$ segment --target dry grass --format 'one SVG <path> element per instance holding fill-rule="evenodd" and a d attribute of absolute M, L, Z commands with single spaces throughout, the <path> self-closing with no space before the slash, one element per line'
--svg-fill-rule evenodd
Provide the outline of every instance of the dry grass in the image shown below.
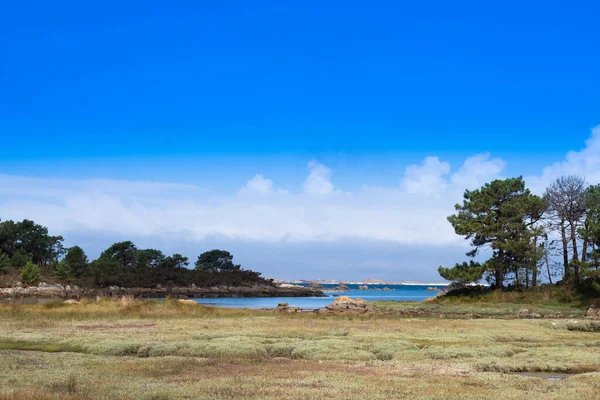
<path fill-rule="evenodd" d="M 382 399 L 399 398 L 422 399 L 496 399 L 500 395 L 506 399 L 597 399 L 600 387 L 600 340 L 597 333 L 570 329 L 570 321 L 481 319 L 469 320 L 399 318 L 389 314 L 354 317 L 325 317 L 312 314 L 280 314 L 268 311 L 228 310 L 177 303 L 136 302 L 127 300 L 74 305 L 30 306 L 0 305 L 0 399 L 323 399 Z M 558 382 L 513 374 L 522 371 L 586 372 Z"/>

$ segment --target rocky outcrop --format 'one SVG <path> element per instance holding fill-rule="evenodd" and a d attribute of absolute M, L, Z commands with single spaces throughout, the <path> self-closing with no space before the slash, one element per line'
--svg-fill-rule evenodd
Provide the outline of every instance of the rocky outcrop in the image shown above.
<path fill-rule="evenodd" d="M 180 299 L 176 301 L 181 304 L 192 305 L 198 305 L 198 303 L 196 301 L 187 299 Z"/>
<path fill-rule="evenodd" d="M 192 287 L 154 288 L 124 288 L 113 286 L 106 288 L 80 288 L 73 286 L 43 285 L 43 287 L 30 287 L 0 288 L 0 302 L 10 302 L 16 298 L 58 298 L 69 299 L 90 298 L 110 296 L 132 296 L 138 298 L 163 298 L 169 296 L 182 299 L 189 298 L 250 297 L 326 297 L 322 290 L 304 287 L 279 287 L 266 285 L 244 286 L 229 287 L 223 286 L 206 288 Z"/>
<path fill-rule="evenodd" d="M 337 287 L 332 290 L 339 292 L 344 292 L 348 290 L 350 290 L 344 282 L 341 282 L 338 287 Z"/>
<path fill-rule="evenodd" d="M 310 288 L 317 289 L 323 289 L 323 286 L 319 283 L 315 281 L 311 281 L 309 285 Z"/>
<path fill-rule="evenodd" d="M 366 285 L 360 285 L 362 286 L 358 286 L 358 290 L 369 290 L 369 287 Z"/>
<path fill-rule="evenodd" d="M 301 312 L 301 309 L 297 307 L 291 307 L 287 304 L 289 303 L 282 302 L 284 303 L 279 303 L 277 307 L 276 306 L 276 311 L 283 312 L 289 312 L 287 313 L 294 312 Z"/>
<path fill-rule="evenodd" d="M 335 299 L 333 303 L 327 306 L 316 311 L 319 314 L 363 314 L 371 311 L 371 308 L 366 301 L 359 298 L 353 300 L 349 297 L 345 296 L 342 296 Z"/>
<path fill-rule="evenodd" d="M 596 308 L 594 307 L 590 307 L 592 308 L 589 308 L 586 314 L 586 318 L 591 319 L 600 320 L 600 307 Z"/>

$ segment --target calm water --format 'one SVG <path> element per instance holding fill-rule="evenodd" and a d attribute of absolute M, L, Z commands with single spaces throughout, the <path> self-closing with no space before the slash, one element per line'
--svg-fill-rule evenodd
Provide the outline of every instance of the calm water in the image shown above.
<path fill-rule="evenodd" d="M 427 287 L 436 287 L 443 290 L 444 286 L 411 285 L 368 285 L 370 290 L 357 290 L 359 285 L 348 285 L 349 290 L 345 292 L 335 292 L 329 291 L 338 285 L 323 285 L 325 294 L 329 297 L 302 297 L 292 298 L 286 297 L 264 298 L 203 298 L 195 299 L 197 303 L 229 308 L 274 308 L 281 302 L 286 302 L 292 307 L 298 307 L 304 309 L 317 309 L 325 306 L 329 304 L 335 299 L 334 294 L 341 296 L 348 296 L 352 298 L 359 297 L 368 301 L 386 300 L 407 301 L 421 301 L 436 295 L 436 292 L 427 291 Z M 385 287 L 392 289 L 392 291 L 372 290 L 376 288 L 383 288 Z"/>

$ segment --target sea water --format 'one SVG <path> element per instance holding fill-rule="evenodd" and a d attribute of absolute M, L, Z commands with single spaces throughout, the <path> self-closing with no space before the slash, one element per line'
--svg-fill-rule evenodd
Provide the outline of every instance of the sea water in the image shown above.
<path fill-rule="evenodd" d="M 287 303 L 291 307 L 298 307 L 302 309 L 311 310 L 321 308 L 333 302 L 337 296 L 347 296 L 353 298 L 358 297 L 367 301 L 383 301 L 387 300 L 402 301 L 422 301 L 428 298 L 435 296 L 437 293 L 426 289 L 430 288 L 443 289 L 445 286 L 417 285 L 368 285 L 369 290 L 358 290 L 358 284 L 348 284 L 348 290 L 343 292 L 337 292 L 332 290 L 339 285 L 323 285 L 323 290 L 327 297 L 275 297 L 267 298 L 263 297 L 259 298 L 198 298 L 194 300 L 201 304 L 211 305 L 219 307 L 232 308 L 253 308 L 257 309 L 266 308 L 274 308 L 280 303 Z M 389 291 L 381 290 L 388 287 Z"/>

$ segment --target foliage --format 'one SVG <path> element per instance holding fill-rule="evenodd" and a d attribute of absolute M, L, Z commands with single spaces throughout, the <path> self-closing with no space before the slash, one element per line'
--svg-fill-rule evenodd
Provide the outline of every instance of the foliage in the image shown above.
<path fill-rule="evenodd" d="M 67 253 L 64 259 L 64 263 L 66 271 L 69 277 L 78 278 L 82 276 L 87 272 L 88 266 L 88 259 L 85 253 L 81 247 L 77 246 L 73 246 L 67 250 Z"/>
<path fill-rule="evenodd" d="M 600 293 L 600 185 L 593 185 L 588 188 L 586 200 L 587 208 L 586 216 L 582 228 L 580 228 L 579 233 L 583 239 L 583 248 L 582 261 L 580 264 L 583 281 L 583 285 L 594 289 Z"/>
<path fill-rule="evenodd" d="M 273 283 L 262 278 L 258 272 L 240 270 L 240 265 L 234 265 L 232 261 L 233 257 L 229 252 L 222 250 L 214 250 L 203 254 L 197 258 L 203 267 L 192 270 L 188 269 L 189 259 L 181 254 L 166 255 L 159 249 L 138 249 L 132 241 L 116 242 L 103 251 L 98 259 L 90 262 L 83 249 L 77 245 L 64 250 L 61 236 L 49 236 L 47 228 L 28 220 L 17 222 L 9 220 L 0 222 L 0 274 L 9 273 L 6 278 L 8 284 L 13 283 L 19 278 L 10 274 L 13 269 L 24 273 L 24 281 L 29 284 L 38 283 L 42 274 L 46 280 L 55 279 L 84 287 L 97 286 L 103 287 L 110 286 L 129 287 L 184 286 L 196 285 L 196 287 L 273 285 Z"/>
<path fill-rule="evenodd" d="M 26 264 L 28 260 L 27 254 L 23 249 L 19 249 L 18 251 L 14 253 L 11 259 L 11 263 L 12 267 L 16 269 L 20 269 L 24 267 Z"/>
<path fill-rule="evenodd" d="M 10 258 L 5 254 L 4 253 L 0 253 L 0 274 L 4 274 L 7 273 L 12 266 Z"/>
<path fill-rule="evenodd" d="M 67 266 L 66 262 L 64 260 L 60 261 L 56 260 L 53 263 L 52 267 L 52 271 L 55 276 L 60 279 L 65 280 L 70 280 L 71 276 L 70 270 Z"/>
<path fill-rule="evenodd" d="M 563 279 L 567 281 L 572 281 L 576 284 L 581 283 L 580 260 L 578 248 L 578 230 L 582 219 L 586 213 L 588 192 L 586 188 L 586 184 L 584 178 L 572 175 L 560 177 L 550 184 L 546 191 L 545 197 L 547 198 L 550 210 L 551 222 L 554 229 L 560 234 L 562 246 L 561 252 L 563 257 L 564 275 Z M 572 255 L 571 261 L 569 261 L 569 250 Z M 585 254 L 581 254 L 581 259 L 585 258 Z"/>
<path fill-rule="evenodd" d="M 155 268 L 162 264 L 165 260 L 165 256 L 162 251 L 155 249 L 144 249 L 135 251 L 136 265 L 143 266 L 150 268 Z"/>
<path fill-rule="evenodd" d="M 196 269 L 215 272 L 228 271 L 233 271 L 240 270 L 240 265 L 233 264 L 233 257 L 228 251 L 220 250 L 215 249 L 201 254 L 195 264 Z"/>
<path fill-rule="evenodd" d="M 129 241 L 124 241 L 122 242 L 117 242 L 112 245 L 101 254 L 100 259 L 109 260 L 116 262 L 121 268 L 133 267 L 137 265 L 137 249 L 133 242 Z"/>
<path fill-rule="evenodd" d="M 468 263 L 464 261 L 461 265 L 457 263 L 454 268 L 445 268 L 441 266 L 437 269 L 439 273 L 444 279 L 457 282 L 463 284 L 479 281 L 482 277 L 484 270 L 483 266 L 479 263 L 472 260 Z"/>
<path fill-rule="evenodd" d="M 545 200 L 530 193 L 521 177 L 502 180 L 496 180 L 486 184 L 481 189 L 470 191 L 465 191 L 463 203 L 455 206 L 457 213 L 448 217 L 448 221 L 452 224 L 456 233 L 463 236 L 470 241 L 473 248 L 467 255 L 473 258 L 483 248 L 492 249 L 492 256 L 484 265 L 485 269 L 490 272 L 492 280 L 497 287 L 502 287 L 507 274 L 514 274 L 517 282 L 521 268 L 537 268 L 537 263 L 539 259 L 537 245 L 532 245 L 532 232 L 530 228 L 536 224 L 542 216 L 546 208 Z M 449 269 L 441 269 L 446 273 Z"/>
<path fill-rule="evenodd" d="M 39 264 L 44 264 L 48 263 L 62 255 L 64 251 L 62 244 L 63 239 L 62 236 L 50 236 L 47 228 L 35 223 L 30 220 L 25 219 L 20 222 L 15 222 L 11 220 L 0 222 L 0 252 L 4 253 L 13 258 L 18 253 L 25 254 L 30 258 L 32 262 Z"/>
<path fill-rule="evenodd" d="M 176 253 L 171 256 L 167 256 L 160 264 L 159 266 L 165 268 L 173 268 L 171 269 L 183 268 L 187 267 L 189 264 L 188 257 L 185 257 L 178 253 Z"/>
<path fill-rule="evenodd" d="M 40 270 L 37 264 L 35 264 L 29 260 L 23 268 L 21 275 L 21 280 L 22 278 L 23 283 L 30 285 L 37 285 L 41 281 L 41 277 Z"/>

